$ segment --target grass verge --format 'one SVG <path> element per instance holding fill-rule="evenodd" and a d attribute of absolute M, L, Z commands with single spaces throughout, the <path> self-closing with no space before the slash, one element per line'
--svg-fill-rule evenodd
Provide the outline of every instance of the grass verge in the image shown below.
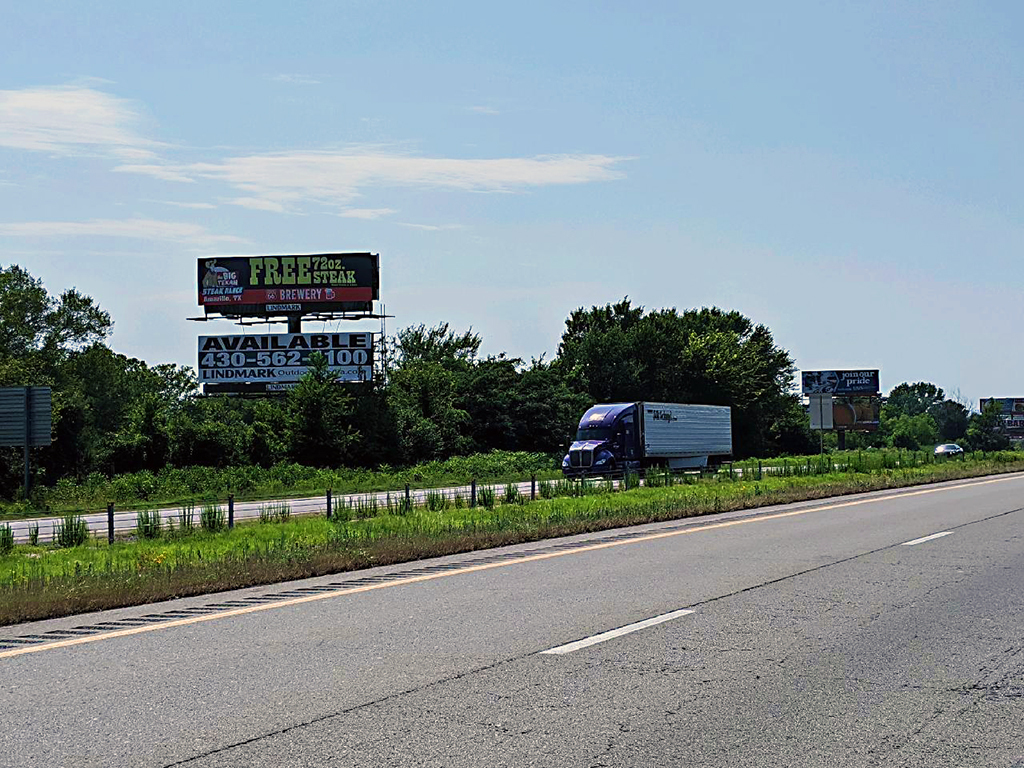
<path fill-rule="evenodd" d="M 431 510 L 423 508 L 369 517 L 305 518 L 236 527 L 229 531 L 200 530 L 187 536 L 179 530 L 154 538 L 110 545 L 91 543 L 65 550 L 22 546 L 0 559 L 0 624 L 10 624 L 358 569 L 542 539 L 726 511 L 1024 470 L 1024 456 L 1005 452 L 980 459 L 864 472 L 835 472 L 814 476 L 764 476 L 762 480 L 717 478 L 679 485 L 545 499 L 524 503 L 521 499 L 474 508 Z"/>
<path fill-rule="evenodd" d="M 102 511 L 108 502 L 114 502 L 119 508 L 146 509 L 223 500 L 231 493 L 240 501 L 296 498 L 321 494 L 330 487 L 337 494 L 401 490 L 407 483 L 416 489 L 465 484 L 476 478 L 479 482 L 500 483 L 527 478 L 532 474 L 544 479 L 559 477 L 560 459 L 543 453 L 494 451 L 402 468 L 383 466 L 374 470 L 358 468 L 323 469 L 295 464 L 282 464 L 267 468 L 257 466 L 218 468 L 210 467 L 166 468 L 156 473 L 145 471 L 108 477 L 95 473 L 79 482 L 63 478 L 53 486 L 36 488 L 29 502 L 0 501 L 0 520 L 21 519 L 70 512 Z"/>

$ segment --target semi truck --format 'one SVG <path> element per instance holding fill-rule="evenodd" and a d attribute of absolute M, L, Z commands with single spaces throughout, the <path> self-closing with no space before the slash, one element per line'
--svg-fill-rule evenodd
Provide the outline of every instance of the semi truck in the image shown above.
<path fill-rule="evenodd" d="M 701 468 L 732 455 L 731 409 L 726 406 L 645 402 L 597 404 L 587 411 L 580 420 L 576 437 L 562 461 L 563 474 L 568 477 L 605 474 L 656 467 L 671 469 Z"/>

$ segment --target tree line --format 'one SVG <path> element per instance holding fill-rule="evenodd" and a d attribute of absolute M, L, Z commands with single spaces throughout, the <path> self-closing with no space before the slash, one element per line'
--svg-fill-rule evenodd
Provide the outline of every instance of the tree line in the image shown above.
<path fill-rule="evenodd" d="M 716 308 L 647 310 L 625 299 L 615 304 L 575 309 L 568 318 L 554 359 L 480 355 L 481 337 L 471 330 L 457 332 L 448 325 L 406 327 L 391 340 L 392 362 L 386 380 L 367 384 L 339 384 L 321 358 L 295 389 L 279 397 L 251 398 L 201 397 L 192 367 L 148 363 L 115 352 L 107 344 L 114 321 L 93 299 L 71 288 L 55 296 L 24 268 L 14 265 L 0 270 L 0 386 L 43 385 L 53 387 L 53 445 L 36 451 L 35 481 L 50 484 L 59 479 L 187 466 L 272 465 L 285 461 L 317 466 L 398 466 L 497 449 L 560 453 L 566 448 L 584 410 L 595 403 L 643 400 L 728 405 L 732 408 L 737 457 L 806 453 L 816 448 L 800 398 L 792 389 L 795 367 L 790 354 L 776 343 L 769 329 L 736 312 Z M 910 406 L 891 396 L 883 414 L 883 432 L 865 439 L 900 445 L 970 428 L 962 413 L 930 389 Z M 0 495 L 14 497 L 21 481 L 20 456 L 16 449 L 0 449 Z"/>

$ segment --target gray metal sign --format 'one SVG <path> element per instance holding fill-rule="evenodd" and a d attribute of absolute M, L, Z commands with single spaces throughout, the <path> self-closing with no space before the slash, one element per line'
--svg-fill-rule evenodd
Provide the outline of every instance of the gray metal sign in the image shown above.
<path fill-rule="evenodd" d="M 0 445 L 5 447 L 18 446 L 37 447 L 50 445 L 52 441 L 52 410 L 51 389 L 47 387 L 12 387 L 0 389 Z"/>

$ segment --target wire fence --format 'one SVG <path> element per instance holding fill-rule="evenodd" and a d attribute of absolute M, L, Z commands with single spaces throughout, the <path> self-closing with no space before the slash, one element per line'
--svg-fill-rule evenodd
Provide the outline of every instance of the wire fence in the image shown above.
<path fill-rule="evenodd" d="M 466 484 L 441 488 L 406 486 L 402 489 L 337 495 L 327 488 L 320 496 L 266 501 L 237 501 L 233 495 L 217 500 L 202 500 L 154 509 L 119 510 L 110 502 L 104 512 L 74 512 L 55 517 L 20 520 L 0 524 L 0 530 L 9 526 L 14 543 L 72 545 L 90 539 L 111 543 L 136 538 L 150 538 L 167 532 L 214 531 L 232 528 L 239 523 L 278 522 L 295 517 L 317 515 L 346 520 L 389 514 L 402 514 L 417 509 L 439 512 L 452 509 L 518 504 L 534 500 L 624 490 L 642 486 L 661 487 L 705 481 L 761 480 L 767 477 L 793 477 L 919 466 L 949 460 L 924 452 L 851 452 L 785 459 L 726 462 L 713 467 L 632 469 L 576 474 L 554 479 L 531 479 L 512 483 L 479 483 L 474 478 Z M 984 452 L 959 458 L 985 458 Z"/>

